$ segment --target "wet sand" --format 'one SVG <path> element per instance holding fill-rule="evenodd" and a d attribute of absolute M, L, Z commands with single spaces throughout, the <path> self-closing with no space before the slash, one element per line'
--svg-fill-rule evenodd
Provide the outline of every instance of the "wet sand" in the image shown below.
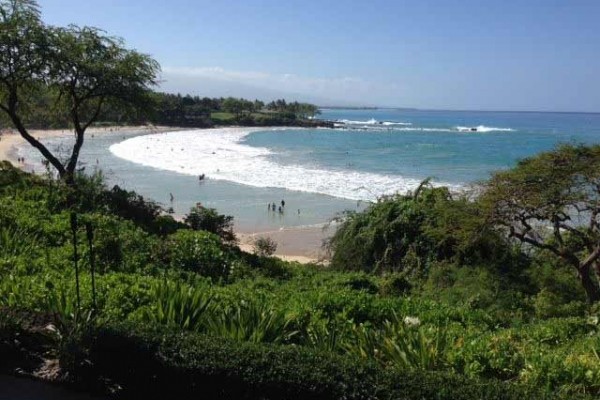
<path fill-rule="evenodd" d="M 277 243 L 277 248 L 275 255 L 287 261 L 295 261 L 303 263 L 313 262 L 318 263 L 327 264 L 327 254 L 326 250 L 323 246 L 324 241 L 328 239 L 334 232 L 334 228 L 311 227 L 309 228 L 287 228 L 273 231 L 250 233 L 236 233 L 240 241 L 240 246 L 244 251 L 253 252 L 253 244 L 256 239 L 260 237 L 269 237 Z"/>

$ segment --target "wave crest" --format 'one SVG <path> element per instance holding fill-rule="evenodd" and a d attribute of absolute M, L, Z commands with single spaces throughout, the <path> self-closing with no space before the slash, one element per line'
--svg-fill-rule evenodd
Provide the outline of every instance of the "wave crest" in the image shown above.
<path fill-rule="evenodd" d="M 335 121 L 336 122 L 343 125 L 358 125 L 362 126 L 367 125 L 372 125 L 395 126 L 409 126 L 413 123 L 404 122 L 384 121 L 379 121 L 373 118 L 365 121 L 343 119 Z"/>
<path fill-rule="evenodd" d="M 480 125 L 478 126 L 469 127 L 465 126 L 458 126 L 457 125 L 456 130 L 460 132 L 481 132 L 485 133 L 490 132 L 512 132 L 515 130 L 511 128 L 509 128 L 489 127 L 484 125 Z"/>
<path fill-rule="evenodd" d="M 318 193 L 355 200 L 374 200 L 380 196 L 416 189 L 421 180 L 394 175 L 387 175 L 347 170 L 331 170 L 301 165 L 282 165 L 269 160 L 270 150 L 266 148 L 247 146 L 240 141 L 251 132 L 266 130 L 264 128 L 254 129 L 228 128 L 172 132 L 134 137 L 111 146 L 110 151 L 118 157 L 147 166 L 195 176 L 203 174 L 209 179 L 224 180 L 257 187 L 275 187 L 298 191 Z"/>

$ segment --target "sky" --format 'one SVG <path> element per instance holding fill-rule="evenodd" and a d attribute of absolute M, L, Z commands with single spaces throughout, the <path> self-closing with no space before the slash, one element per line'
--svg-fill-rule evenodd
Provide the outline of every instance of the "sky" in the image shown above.
<path fill-rule="evenodd" d="M 123 38 L 127 46 L 154 57 L 162 66 L 160 90 L 212 97 L 234 96 L 267 100 L 275 98 L 314 102 L 320 105 L 356 105 L 439 109 L 600 112 L 600 0 L 364 0 L 360 1 L 306 0 L 238 0 L 39 0 L 44 22 L 54 25 L 91 25 Z"/>

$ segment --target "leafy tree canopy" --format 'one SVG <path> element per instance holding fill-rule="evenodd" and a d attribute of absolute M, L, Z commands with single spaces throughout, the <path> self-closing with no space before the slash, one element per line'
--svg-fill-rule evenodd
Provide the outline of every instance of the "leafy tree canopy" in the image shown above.
<path fill-rule="evenodd" d="M 590 302 L 600 300 L 600 292 L 598 288 L 598 278 L 600 274 L 600 225 L 598 218 L 600 211 L 600 146 L 563 145 L 552 151 L 543 153 L 523 160 L 512 170 L 495 173 L 484 188 L 484 192 L 480 200 L 486 209 L 491 223 L 504 228 L 510 236 L 536 249 L 549 252 L 576 270 Z"/>
<path fill-rule="evenodd" d="M 96 28 L 71 26 L 64 28 L 48 26 L 41 21 L 37 2 L 29 0 L 0 1 L 0 107 L 26 141 L 38 149 L 64 180 L 70 183 L 74 181 L 73 177 L 87 128 L 113 105 L 140 107 L 147 105 L 149 88 L 155 84 L 159 65 L 148 56 L 126 48 L 120 39 L 109 37 Z M 27 110 L 35 103 L 40 91 L 51 98 L 53 108 L 57 114 L 65 115 L 75 133 L 75 140 L 70 157 L 63 163 L 39 141 L 30 134 L 26 121 Z"/>
<path fill-rule="evenodd" d="M 418 274 L 426 273 L 431 263 L 435 261 L 446 261 L 472 265 L 479 263 L 495 264 L 500 263 L 512 254 L 500 236 L 486 225 L 476 203 L 470 202 L 467 198 L 453 196 L 446 187 L 432 188 L 426 181 L 413 193 L 382 198 L 362 213 L 350 213 L 342 218 L 342 223 L 330 241 L 329 247 L 332 252 L 332 266 L 341 269 L 383 272 L 387 271 L 412 272 Z"/>

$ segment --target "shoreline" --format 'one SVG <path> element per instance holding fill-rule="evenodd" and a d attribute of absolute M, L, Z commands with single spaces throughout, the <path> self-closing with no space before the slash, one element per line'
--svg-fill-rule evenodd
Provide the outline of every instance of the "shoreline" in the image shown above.
<path fill-rule="evenodd" d="M 17 147 L 27 143 L 25 139 L 14 129 L 3 129 L 0 135 L 0 161 L 6 160 L 12 163 L 21 169 L 25 169 L 18 163 L 16 155 Z M 141 133 L 151 133 L 166 132 L 178 130 L 185 130 L 186 128 L 171 127 L 163 126 L 137 125 L 139 126 L 119 126 L 97 127 L 91 127 L 86 130 L 86 135 L 107 134 L 116 134 L 123 131 L 134 132 L 138 131 Z M 29 131 L 32 136 L 39 140 L 43 140 L 45 138 L 66 137 L 74 133 L 69 129 L 34 129 Z"/>
<path fill-rule="evenodd" d="M 254 253 L 253 244 L 255 239 L 262 236 L 272 238 L 278 245 L 274 255 L 282 260 L 303 263 L 319 263 L 327 266 L 326 253 L 322 247 L 322 241 L 332 234 L 331 229 L 325 231 L 320 227 L 307 227 L 297 228 L 291 227 L 273 231 L 263 231 L 251 232 L 234 229 L 235 233 L 239 240 L 239 246 L 242 250 L 250 253 Z M 5 160 L 24 171 L 31 172 L 33 168 L 28 159 L 23 162 L 17 162 L 17 147 L 27 143 L 19 133 L 11 129 L 5 129 L 0 136 L 0 161 Z M 86 130 L 86 135 L 104 135 L 117 134 L 124 131 L 131 132 L 137 131 L 141 134 L 168 132 L 191 129 L 183 127 L 149 126 L 126 126 L 93 127 Z M 36 129 L 29 132 L 38 140 L 46 138 L 62 137 L 72 135 L 72 131 L 67 129 L 40 130 Z M 226 127 L 230 128 L 245 128 L 243 127 Z"/>
<path fill-rule="evenodd" d="M 293 261 L 303 263 L 314 263 L 324 265 L 328 265 L 328 256 L 323 244 L 333 233 L 332 228 L 312 227 L 307 228 L 305 227 L 297 228 L 291 227 L 277 230 L 247 233 L 235 231 L 236 236 L 239 240 L 239 246 L 242 250 L 250 253 L 254 252 L 253 244 L 255 240 L 261 237 L 269 238 L 277 243 L 277 249 L 273 255 L 287 261 Z"/>

